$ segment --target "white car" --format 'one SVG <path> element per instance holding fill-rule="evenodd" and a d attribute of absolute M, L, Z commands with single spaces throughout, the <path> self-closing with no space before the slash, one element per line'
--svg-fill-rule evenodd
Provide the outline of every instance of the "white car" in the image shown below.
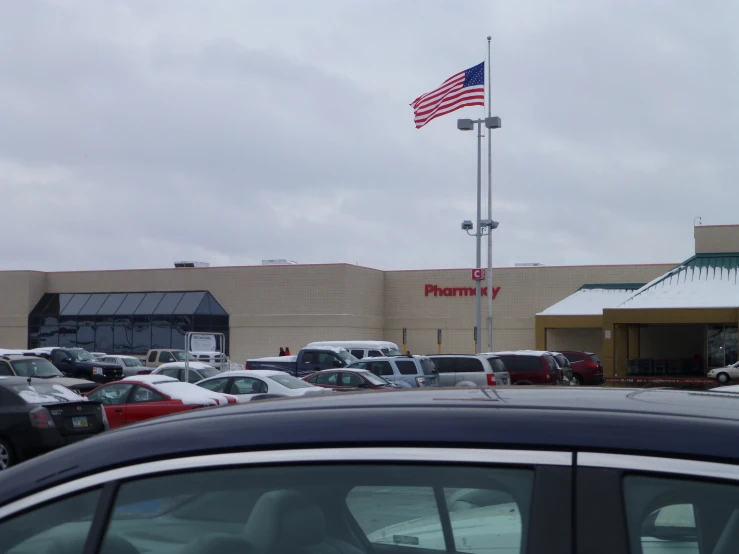
<path fill-rule="evenodd" d="M 708 378 L 716 379 L 719 383 L 724 384 L 728 383 L 729 381 L 739 379 L 739 362 L 735 363 L 723 368 L 719 368 L 711 369 L 707 374 Z"/>
<path fill-rule="evenodd" d="M 151 368 L 146 367 L 140 359 L 134 356 L 118 355 L 106 355 L 100 358 L 100 362 L 116 364 L 121 366 L 123 370 L 123 376 L 126 377 L 142 374 L 139 372 L 144 372 L 143 374 L 147 374 L 151 372 Z"/>
<path fill-rule="evenodd" d="M 192 361 L 188 362 L 189 376 L 185 377 L 185 362 L 173 362 L 162 364 L 151 372 L 152 375 L 163 375 L 175 378 L 181 381 L 186 381 L 193 384 L 207 378 L 216 376 L 222 373 L 211 365 L 200 362 Z"/>
<path fill-rule="evenodd" d="M 241 371 L 232 371 L 205 379 L 195 384 L 211 391 L 235 396 L 240 404 L 256 399 L 261 399 L 279 396 L 296 397 L 333 394 L 333 390 L 314 386 L 285 372 L 270 370 L 245 370 Z"/>

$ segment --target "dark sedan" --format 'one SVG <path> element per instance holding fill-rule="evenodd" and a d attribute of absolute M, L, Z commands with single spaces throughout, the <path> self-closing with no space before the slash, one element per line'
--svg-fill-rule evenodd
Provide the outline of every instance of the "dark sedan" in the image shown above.
<path fill-rule="evenodd" d="M 731 394 L 655 389 L 583 389 L 579 387 L 405 389 L 392 394 L 347 394 L 263 402 L 190 412 L 142 423 L 72 445 L 0 474 L 0 554 L 49 552 L 192 553 L 487 554 L 641 554 L 729 554 L 739 551 L 739 397 Z"/>
<path fill-rule="evenodd" d="M 16 377 L 0 377 L 0 470 L 4 470 L 17 463 L 41 454 L 101 432 L 107 428 L 107 420 L 101 404 L 97 402 L 90 402 L 60 384 L 41 379 Z"/>
<path fill-rule="evenodd" d="M 339 370 L 324 370 L 309 375 L 303 378 L 307 382 L 319 387 L 331 389 L 344 392 L 377 389 L 396 389 L 400 387 L 374 374 L 367 370 L 359 369 L 344 368 Z"/>

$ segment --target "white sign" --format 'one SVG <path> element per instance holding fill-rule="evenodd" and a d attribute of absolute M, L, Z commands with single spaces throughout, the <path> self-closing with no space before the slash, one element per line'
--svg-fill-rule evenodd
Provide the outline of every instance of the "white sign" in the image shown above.
<path fill-rule="evenodd" d="M 486 270 L 484 269 L 472 269 L 472 280 L 475 281 L 480 281 L 485 280 L 486 274 Z"/>
<path fill-rule="evenodd" d="M 190 337 L 190 351 L 197 352 L 216 352 L 216 336 L 209 334 L 192 334 Z"/>
<path fill-rule="evenodd" d="M 611 330 L 605 330 L 605 339 L 611 339 Z"/>

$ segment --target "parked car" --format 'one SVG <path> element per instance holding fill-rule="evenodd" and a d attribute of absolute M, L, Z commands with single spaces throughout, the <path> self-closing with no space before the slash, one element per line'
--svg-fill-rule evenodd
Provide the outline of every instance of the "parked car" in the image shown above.
<path fill-rule="evenodd" d="M 161 365 L 150 373 L 153 375 L 162 375 L 174 378 L 180 381 L 186 381 L 190 383 L 196 383 L 205 379 L 222 373 L 215 368 L 207 364 L 192 361 L 194 362 L 188 362 L 188 368 L 189 374 L 186 380 L 185 375 L 185 362 L 174 362 Z"/>
<path fill-rule="evenodd" d="M 414 388 L 432 386 L 439 387 L 439 375 L 432 360 L 428 357 L 422 356 L 414 356 L 396 357 L 380 357 L 361 360 L 350 365 L 347 369 L 361 369 L 366 370 L 392 383 L 404 388 Z"/>
<path fill-rule="evenodd" d="M 123 371 L 119 365 L 104 363 L 96 359 L 91 353 L 79 348 L 41 348 L 31 351 L 45 357 L 66 376 L 93 381 L 97 383 L 103 383 L 122 379 Z"/>
<path fill-rule="evenodd" d="M 247 360 L 245 370 L 264 369 L 284 371 L 301 378 L 314 372 L 330 368 L 343 368 L 358 360 L 345 349 L 339 347 L 325 346 L 313 348 L 303 348 L 297 355 L 291 356 L 269 357 Z"/>
<path fill-rule="evenodd" d="M 581 385 L 598 385 L 604 382 L 603 366 L 601 361 L 598 356 L 591 352 L 575 351 L 560 351 L 569 361 L 572 367 L 574 376 Z"/>
<path fill-rule="evenodd" d="M 315 348 L 323 346 L 331 346 L 337 348 L 343 348 L 351 353 L 355 358 L 360 359 L 371 357 L 377 357 L 403 355 L 403 353 L 398 349 L 398 345 L 394 343 L 385 341 L 323 341 L 313 342 L 307 345 L 306 348 Z"/>
<path fill-rule="evenodd" d="M 100 403 L 91 402 L 57 382 L 50 380 L 27 377 L 17 377 L 1 376 L 0 381 L 0 470 L 5 470 L 11 466 L 36 456 L 104 431 L 108 425 L 104 411 Z M 2 531 L 0 531 L 0 544 L 2 544 Z"/>
<path fill-rule="evenodd" d="M 100 361 L 121 366 L 124 377 L 151 373 L 152 369 L 144 365 L 140 359 L 134 356 L 116 355 L 105 356 L 101 357 Z"/>
<path fill-rule="evenodd" d="M 151 349 L 147 352 L 146 359 L 146 366 L 149 367 L 156 368 L 165 363 L 182 362 L 186 361 L 186 354 L 184 350 L 174 349 Z M 196 359 L 191 353 L 189 359 L 194 361 Z"/>
<path fill-rule="evenodd" d="M 0 376 L 33 377 L 39 379 L 44 379 L 50 382 L 60 384 L 79 394 L 93 390 L 98 384 L 89 380 L 66 377 L 52 364 L 47 359 L 33 355 L 26 356 L 10 355 L 4 355 L 0 360 Z"/>
<path fill-rule="evenodd" d="M 430 356 L 440 377 L 440 385 L 444 387 L 461 386 L 487 386 L 506 385 L 510 384 L 510 377 L 505 367 L 496 355 L 488 353 L 476 355 L 438 355 Z"/>
<path fill-rule="evenodd" d="M 233 395 L 240 403 L 279 397 L 298 397 L 308 395 L 324 394 L 331 393 L 330 389 L 319 387 L 281 371 L 263 370 L 247 370 L 242 371 L 230 371 L 199 381 L 196 385 L 215 392 Z"/>
<path fill-rule="evenodd" d="M 360 369 L 355 369 L 345 368 L 341 370 L 324 370 L 304 377 L 305 381 L 313 385 L 338 391 L 343 392 L 367 390 L 379 390 L 396 389 L 400 387 L 366 370 Z"/>
<path fill-rule="evenodd" d="M 227 395 L 212 392 L 189 383 L 183 383 L 173 378 L 161 375 L 138 375 L 132 377 L 128 377 L 121 381 L 102 385 L 87 395 L 87 399 L 99 402 L 103 405 L 111 428 L 118 427 L 165 415 L 206 407 L 232 404 L 236 403 L 236 399 Z"/>
<path fill-rule="evenodd" d="M 567 386 L 580 385 L 579 381 L 575 379 L 572 368 L 568 359 L 562 354 L 558 352 L 550 352 L 556 362 L 559 372 L 559 384 Z"/>
<path fill-rule="evenodd" d="M 511 384 L 516 385 L 557 385 L 559 381 L 559 369 L 556 361 L 550 352 L 527 350 L 503 352 L 494 353 L 503 363 L 510 376 Z"/>
<path fill-rule="evenodd" d="M 733 380 L 739 379 L 739 362 L 735 363 L 723 368 L 718 368 L 712 369 L 707 372 L 707 378 L 715 379 L 722 384 L 726 384 Z"/>
<path fill-rule="evenodd" d="M 0 473 L 0 553 L 82 552 L 86 543 L 91 552 L 142 553 L 311 552 L 413 554 L 435 552 L 534 554 L 686 552 L 720 554 L 736 552 L 739 497 L 739 401 L 727 401 L 728 394 L 652 389 L 606 389 L 585 393 L 578 387 L 515 387 L 496 389 L 430 389 L 383 394 L 345 395 L 260 403 L 179 414 L 96 436 Z"/>

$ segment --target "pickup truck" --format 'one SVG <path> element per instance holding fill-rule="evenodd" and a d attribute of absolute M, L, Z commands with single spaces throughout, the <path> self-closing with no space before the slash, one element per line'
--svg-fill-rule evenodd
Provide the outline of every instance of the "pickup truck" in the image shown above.
<path fill-rule="evenodd" d="M 321 370 L 335 368 L 343 368 L 358 360 L 343 348 L 322 346 L 313 348 L 304 348 L 295 356 L 269 357 L 246 360 L 245 369 L 252 370 L 274 370 L 283 371 L 301 378 Z"/>
<path fill-rule="evenodd" d="M 47 359 L 61 372 L 66 376 L 81 379 L 85 379 L 98 383 L 105 383 L 122 379 L 124 371 L 120 365 L 101 362 L 90 353 L 83 349 L 77 348 L 40 348 L 31 351 Z"/>
<path fill-rule="evenodd" d="M 147 352 L 145 366 L 155 368 L 165 363 L 184 362 L 186 354 L 184 350 L 174 349 L 152 349 Z M 227 359 L 219 352 L 201 352 L 190 352 L 189 360 L 201 362 L 216 367 L 227 364 Z"/>

